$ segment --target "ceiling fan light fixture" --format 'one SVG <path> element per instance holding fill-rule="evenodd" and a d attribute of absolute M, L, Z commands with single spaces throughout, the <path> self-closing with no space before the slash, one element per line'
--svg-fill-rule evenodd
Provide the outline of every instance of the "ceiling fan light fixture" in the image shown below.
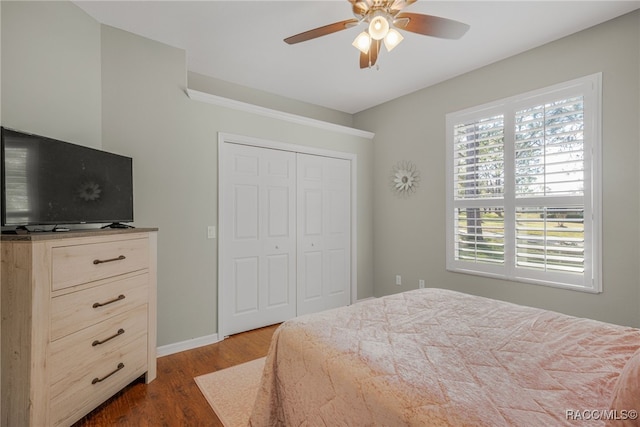
<path fill-rule="evenodd" d="M 384 39 L 384 44 L 386 48 L 389 52 L 399 44 L 404 38 L 401 34 L 401 33 L 394 29 L 390 29 Z"/>
<path fill-rule="evenodd" d="M 392 50 L 405 39 L 399 31 L 446 39 L 459 39 L 468 31 L 469 25 L 449 19 L 420 13 L 405 12 L 404 9 L 418 0 L 348 0 L 351 5 L 354 18 L 344 20 L 305 31 L 301 33 L 285 38 L 284 42 L 291 45 L 352 28 L 361 24 L 366 25 L 365 29 L 353 40 L 352 45 L 360 51 L 359 65 L 361 69 L 370 68 L 376 64 L 383 41 L 388 52 Z"/>
<path fill-rule="evenodd" d="M 370 46 L 370 37 L 368 33 L 364 31 L 363 31 L 356 37 L 352 44 L 355 47 L 359 50 L 364 54 L 367 54 L 369 50 Z"/>
<path fill-rule="evenodd" d="M 387 19 L 384 15 L 380 13 L 376 13 L 374 17 L 371 20 L 369 26 L 369 33 L 372 38 L 376 40 L 380 40 L 384 38 L 389 31 L 390 25 Z"/>

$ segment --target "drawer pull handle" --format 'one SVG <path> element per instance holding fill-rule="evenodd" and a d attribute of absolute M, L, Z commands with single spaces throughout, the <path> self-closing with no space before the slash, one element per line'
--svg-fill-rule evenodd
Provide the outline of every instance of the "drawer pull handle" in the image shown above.
<path fill-rule="evenodd" d="M 125 299 L 125 295 L 121 294 L 118 297 L 106 302 L 102 303 L 97 302 L 93 304 L 92 308 L 97 308 L 108 305 L 121 300 Z"/>
<path fill-rule="evenodd" d="M 104 263 L 112 262 L 126 259 L 127 258 L 123 255 L 117 256 L 119 257 L 104 260 L 96 259 L 93 262 L 94 265 L 96 265 Z"/>
<path fill-rule="evenodd" d="M 125 367 L 125 366 L 122 362 L 118 364 L 116 369 L 108 374 L 102 378 L 99 378 L 97 377 L 92 380 L 92 384 L 96 384 L 105 380 L 116 373 L 121 370 Z"/>
<path fill-rule="evenodd" d="M 94 347 L 105 343 L 114 338 L 125 333 L 125 330 L 121 328 L 117 331 L 117 333 L 101 341 L 99 340 L 95 340 L 92 342 L 92 346 L 94 346 Z"/>

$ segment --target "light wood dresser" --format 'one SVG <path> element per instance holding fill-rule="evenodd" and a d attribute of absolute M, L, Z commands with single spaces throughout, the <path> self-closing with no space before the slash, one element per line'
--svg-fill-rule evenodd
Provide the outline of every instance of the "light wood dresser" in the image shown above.
<path fill-rule="evenodd" d="M 33 233 L 22 235 L 2 235 L 1 242 L 1 427 L 26 426 L 68 426 L 74 423 L 131 382 L 144 374 L 147 384 L 156 377 L 156 283 L 157 229 L 128 229 Z"/>

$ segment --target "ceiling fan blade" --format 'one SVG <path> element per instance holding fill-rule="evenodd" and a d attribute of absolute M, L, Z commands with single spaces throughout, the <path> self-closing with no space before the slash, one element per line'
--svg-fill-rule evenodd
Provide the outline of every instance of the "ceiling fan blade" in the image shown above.
<path fill-rule="evenodd" d="M 358 24 L 359 20 L 355 19 L 346 20 L 327 25 L 310 30 L 304 32 L 284 39 L 285 43 L 292 44 L 298 43 L 312 39 L 326 35 L 340 31 L 350 27 L 350 26 Z"/>
<path fill-rule="evenodd" d="M 449 39 L 458 39 L 464 35 L 470 27 L 466 24 L 453 20 L 430 15 L 403 12 L 397 15 L 394 24 L 399 28 L 408 31 L 424 35 Z"/>
<path fill-rule="evenodd" d="M 371 42 L 369 50 L 367 54 L 360 52 L 360 69 L 372 67 L 376 63 L 381 46 L 381 41 L 379 40 L 371 39 Z"/>

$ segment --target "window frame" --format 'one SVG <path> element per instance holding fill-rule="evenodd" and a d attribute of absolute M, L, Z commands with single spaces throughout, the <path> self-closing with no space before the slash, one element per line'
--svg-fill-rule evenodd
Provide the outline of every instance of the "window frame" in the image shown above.
<path fill-rule="evenodd" d="M 602 238 L 602 194 L 602 72 L 459 111 L 446 114 L 446 270 L 455 272 L 594 293 L 602 293 Z M 516 228 L 515 212 L 518 207 L 540 206 L 534 202 L 547 198 L 550 202 L 553 196 L 540 196 L 529 199 L 515 197 L 515 119 L 517 111 L 575 96 L 583 96 L 584 129 L 583 148 L 584 162 L 584 193 L 582 197 L 584 209 L 584 274 L 532 270 L 516 266 L 515 232 Z M 455 179 L 456 169 L 454 153 L 456 149 L 454 130 L 456 125 L 477 121 L 503 114 L 504 128 L 504 192 L 502 197 L 468 199 L 461 201 L 455 199 Z M 504 207 L 504 263 L 496 265 L 456 259 L 456 208 L 467 207 Z"/>

